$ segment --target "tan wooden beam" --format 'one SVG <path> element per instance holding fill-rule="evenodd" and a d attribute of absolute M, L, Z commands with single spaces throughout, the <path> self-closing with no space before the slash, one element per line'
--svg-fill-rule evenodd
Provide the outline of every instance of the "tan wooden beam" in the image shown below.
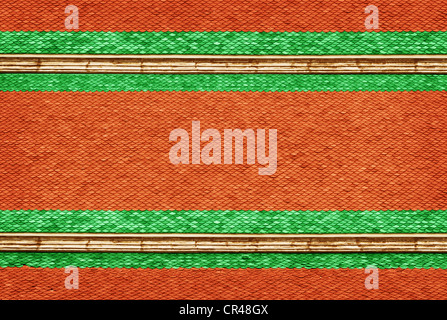
<path fill-rule="evenodd" d="M 37 251 L 60 252 L 163 252 L 168 253 L 249 252 L 306 253 L 331 252 L 447 252 L 447 234 L 122 234 L 92 233 L 0 233 L 0 251 Z"/>
<path fill-rule="evenodd" d="M 156 74 L 221 74 L 225 73 L 236 74 L 270 73 L 275 74 L 318 74 L 399 73 L 447 74 L 447 55 L 382 55 L 360 56 L 236 56 L 218 55 L 214 56 L 174 55 L 80 55 L 2 54 L 0 58 L 0 73 L 115 73 Z"/>

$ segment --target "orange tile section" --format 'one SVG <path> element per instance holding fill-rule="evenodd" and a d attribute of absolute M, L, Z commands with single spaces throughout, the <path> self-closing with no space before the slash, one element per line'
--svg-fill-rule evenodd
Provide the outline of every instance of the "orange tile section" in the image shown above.
<path fill-rule="evenodd" d="M 239 0 L 192 0 L 172 1 L 156 0 L 152 1 L 140 0 L 127 1 L 119 0 L 104 1 L 100 0 L 80 0 L 76 1 L 44 0 L 36 1 L 19 0 L 2 3 L 0 10 L 0 31 L 64 31 L 66 14 L 64 10 L 67 5 L 76 5 L 79 10 L 79 31 L 264 31 L 287 32 L 298 31 L 329 32 L 344 31 L 366 31 L 364 23 L 367 16 L 364 11 L 366 6 L 373 4 L 379 8 L 379 31 L 447 31 L 447 21 L 444 16 L 447 9 L 447 2 L 442 0 L 399 0 L 395 1 L 381 0 L 370 1 L 358 0 L 345 1 L 341 0 L 328 1 L 320 0 L 284 1 L 262 0 L 249 1 Z"/>
<path fill-rule="evenodd" d="M 365 280 L 369 274 L 365 274 L 364 269 L 101 269 L 91 268 L 79 269 L 79 289 L 65 289 L 65 281 L 69 273 L 65 273 L 63 269 L 35 268 L 24 267 L 20 268 L 0 268 L 0 300 L 15 299 L 149 299 L 154 300 L 177 299 L 240 299 L 247 300 L 264 299 L 268 300 L 329 299 L 445 299 L 447 292 L 447 273 L 440 269 L 382 269 L 378 271 L 378 289 L 366 289 Z"/>
<path fill-rule="evenodd" d="M 0 121 L 0 209 L 123 210 L 219 210 L 223 209 L 246 210 L 447 210 L 447 187 L 445 180 L 447 169 L 446 143 L 447 139 L 447 92 L 294 92 L 244 92 L 8 92 L 1 92 L 2 110 Z M 201 131 L 212 127 L 223 133 L 223 129 L 252 128 L 278 129 L 278 168 L 274 175 L 258 175 L 259 164 L 249 165 L 171 164 L 168 151 L 176 143 L 168 141 L 171 130 L 182 127 L 190 133 L 192 120 L 201 121 Z"/>

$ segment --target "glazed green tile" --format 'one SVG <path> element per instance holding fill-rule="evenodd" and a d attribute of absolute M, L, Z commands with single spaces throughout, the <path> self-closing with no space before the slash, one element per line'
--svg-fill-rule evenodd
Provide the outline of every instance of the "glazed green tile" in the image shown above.
<path fill-rule="evenodd" d="M 283 91 L 415 91 L 439 91 L 447 89 L 447 75 L 407 74 L 353 74 L 347 75 L 329 74 L 211 74 L 0 74 L 0 91 L 144 91 L 260 91 L 264 92 Z"/>
<path fill-rule="evenodd" d="M 87 32 L 71 32 L 51 31 L 47 32 L 29 31 L 5 31 L 0 33 L 1 53 L 68 54 L 213 54 L 236 55 L 342 55 L 393 54 L 445 54 L 447 50 L 447 32 L 292 32 Z"/>
<path fill-rule="evenodd" d="M 373 266 L 383 269 L 405 268 L 410 269 L 420 268 L 427 269 L 431 268 L 442 269 L 447 269 L 447 255 L 427 253 L 420 254 L 410 253 L 351 253 L 347 254 L 335 253 L 290 254 L 280 253 L 251 253 L 247 254 L 237 253 L 186 253 L 182 254 L 162 253 L 47 253 L 25 252 L 0 252 L 0 267 L 20 267 L 24 266 L 44 268 L 64 268 L 68 266 L 73 266 L 81 268 L 147 268 L 151 269 L 172 268 L 304 268 L 308 269 L 321 268 L 348 268 L 353 269 Z"/>
<path fill-rule="evenodd" d="M 186 210 L 180 211 L 107 211 L 103 210 L 81 211 L 46 210 L 1 210 L 0 232 L 45 232 L 80 233 L 84 232 L 99 233 L 307 233 L 311 234 L 326 233 L 342 234 L 347 233 L 447 233 L 447 210 L 387 211 L 237 211 L 233 210 L 199 211 Z"/>

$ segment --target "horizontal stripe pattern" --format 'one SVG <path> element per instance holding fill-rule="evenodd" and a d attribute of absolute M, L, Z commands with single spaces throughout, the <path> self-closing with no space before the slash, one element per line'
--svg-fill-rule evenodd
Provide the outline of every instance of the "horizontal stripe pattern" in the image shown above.
<path fill-rule="evenodd" d="M 0 94 L 4 112 L 0 118 L 1 136 L 1 169 L 0 210 L 220 210 L 313 210 L 322 211 L 345 210 L 447 210 L 445 178 L 447 166 L 444 147 L 447 137 L 446 92 L 437 92 L 378 93 L 370 92 L 321 93 L 219 93 L 183 92 L 49 93 L 17 92 Z M 169 160 L 169 150 L 174 143 L 169 141 L 170 132 L 179 127 L 190 132 L 191 120 L 201 120 L 201 129 L 214 128 L 222 132 L 226 128 L 273 128 L 278 130 L 278 170 L 273 176 L 258 175 L 259 165 L 173 165 Z"/>
<path fill-rule="evenodd" d="M 373 265 L 381 269 L 393 269 L 397 268 L 410 269 L 447 269 L 447 255 L 443 253 L 302 253 L 298 254 L 294 253 L 185 253 L 91 253 L 31 252 L 0 252 L 0 268 L 26 266 L 44 268 L 64 268 L 71 265 L 81 268 L 134 268 L 151 269 L 174 268 L 224 268 L 228 269 L 237 268 L 296 268 L 315 269 L 328 268 L 335 269 L 346 268 L 353 269 L 364 268 Z"/>
<path fill-rule="evenodd" d="M 365 289 L 365 280 L 368 275 L 364 270 L 340 269 L 336 270 L 316 269 L 312 270 L 300 269 L 170 269 L 157 270 L 139 269 L 111 269 L 89 268 L 79 270 L 79 289 L 66 289 L 64 283 L 68 274 L 62 269 L 23 268 L 0 268 L 0 281 L 3 287 L 0 293 L 0 299 L 59 299 L 116 299 L 191 300 L 209 299 L 224 300 L 236 300 L 325 299 L 395 299 L 399 300 L 410 299 L 444 299 L 447 293 L 447 275 L 445 270 L 419 270 L 385 269 L 378 272 L 379 289 Z M 270 314 L 274 314 L 274 310 L 269 310 Z M 180 310 L 173 310 L 174 315 Z"/>
<path fill-rule="evenodd" d="M 342 55 L 332 56 L 258 56 L 198 55 L 56 55 L 34 54 L 2 54 L 0 58 L 0 73 L 115 73 L 138 74 L 357 74 L 387 74 L 391 73 L 404 74 L 412 73 L 431 74 L 447 74 L 447 55 L 395 55 L 379 56 L 375 55 L 361 56 L 346 56 Z"/>
<path fill-rule="evenodd" d="M 159 54 L 234 55 L 348 55 L 403 54 L 407 55 L 418 54 L 445 54 L 447 50 L 447 32 L 331 32 L 327 33 L 303 32 L 87 32 L 8 32 L 0 32 L 1 54 Z"/>
<path fill-rule="evenodd" d="M 37 232 L 70 233 L 221 233 L 271 233 L 284 234 L 299 233 L 320 234 L 367 233 L 447 233 L 447 210 L 393 211 L 246 211 L 223 210 L 207 211 L 151 211 L 147 210 L 137 211 L 113 211 L 97 210 L 75 211 L 51 210 L 1 210 L 0 214 L 2 218 L 0 222 L 0 232 L 6 233 Z"/>
<path fill-rule="evenodd" d="M 246 2 L 241 0 L 221 1 L 223 0 L 167 1 L 157 0 L 149 2 L 142 0 L 125 1 L 121 0 L 108 1 L 106 7 L 101 0 L 78 1 L 74 4 L 79 8 L 79 31 L 90 31 L 265 31 L 365 31 L 365 8 L 369 3 L 360 0 L 338 1 L 333 2 L 309 0 L 293 2 L 264 0 Z M 403 0 L 393 1 L 377 0 L 373 2 L 380 10 L 379 31 L 432 31 L 447 30 L 445 15 L 447 4 L 443 1 L 416 1 Z M 56 0 L 31 1 L 20 0 L 3 4 L 0 13 L 0 31 L 36 30 L 40 31 L 55 30 L 64 31 L 65 9 L 66 4 Z"/>
<path fill-rule="evenodd" d="M 382 74 L 378 75 L 366 74 L 351 74 L 347 75 L 329 74 L 321 74 L 317 75 L 305 74 L 157 74 L 0 74 L 0 91 L 83 91 L 87 92 L 106 91 L 202 91 L 247 92 L 251 91 L 268 92 L 272 91 L 285 92 L 316 91 L 320 92 L 327 91 L 331 92 L 338 91 L 379 91 L 383 92 L 400 91 L 443 91 L 447 89 L 447 75 L 399 74 Z"/>
<path fill-rule="evenodd" d="M 93 233 L 0 233 L 0 251 L 55 252 L 132 252 L 187 253 L 282 253 L 320 253 L 327 252 L 336 253 L 405 252 L 422 253 L 426 252 L 435 253 L 447 253 L 447 235 L 443 233 L 439 234 L 337 234 L 207 234 L 158 234 L 139 234 L 131 233 L 125 234 Z"/>
<path fill-rule="evenodd" d="M 8 288 L 0 294 L 0 298 L 7 299 L 18 294 L 20 298 L 67 298 L 67 291 L 62 285 L 65 277 L 60 268 L 69 264 L 82 267 L 83 275 L 91 285 L 86 291 L 68 291 L 77 292 L 68 298 L 296 299 L 298 297 L 347 299 L 360 297 L 386 299 L 444 298 L 445 276 L 440 270 L 417 270 L 413 268 L 447 268 L 446 258 L 438 254 L 314 254 L 292 255 L 289 254 L 92 254 L 92 253 L 55 254 L 55 253 L 0 253 L 0 276 Z M 202 25 L 197 24 L 204 19 L 190 14 L 187 22 L 183 20 L 189 10 L 195 11 L 194 6 L 185 5 L 181 12 L 164 7 L 166 3 L 148 9 L 135 3 L 127 11 L 127 22 L 122 24 L 121 7 L 118 15 L 113 10 L 104 13 L 99 2 L 88 7 L 80 4 L 86 18 L 81 18 L 81 30 L 98 30 L 98 27 L 103 31 L 206 31 L 201 33 L 188 32 L 48 32 L 49 30 L 62 30 L 62 19 L 55 15 L 56 3 L 48 1 L 37 10 L 23 10 L 20 2 L 1 11 L 0 18 L 5 15 L 9 18 L 1 19 L 0 30 L 43 30 L 44 32 L 0 32 L 1 53 L 54 53 L 83 54 L 437 54 L 446 52 L 445 32 L 408 32 L 409 31 L 446 31 L 442 20 L 445 11 L 440 4 L 428 13 L 425 9 L 408 15 L 406 3 L 399 3 L 396 11 L 390 7 L 384 7 L 384 15 L 380 17 L 395 24 L 385 22 L 380 31 L 405 31 L 400 33 L 346 33 L 332 31 L 363 31 L 364 13 L 359 2 L 356 7 L 341 7 L 320 16 L 319 22 L 309 30 L 309 24 L 316 15 L 316 5 L 310 11 L 312 14 L 305 14 L 306 21 L 290 23 L 286 18 L 297 6 L 288 9 L 286 14 L 281 6 L 278 10 L 268 2 L 266 7 L 272 10 L 260 10 L 263 14 L 253 15 L 248 7 L 223 5 L 225 10 L 211 10 L 220 20 L 207 25 L 205 20 Z M 88 144 L 94 136 L 82 138 L 86 134 L 78 129 L 83 126 L 79 114 L 84 118 L 85 110 L 73 110 L 69 104 L 67 113 L 58 114 L 51 111 L 51 102 L 41 100 L 37 107 L 32 101 L 20 101 L 31 113 L 24 114 L 22 109 L 12 108 L 6 113 L 12 124 L 21 124 L 32 130 L 23 132 L 20 126 L 3 131 L 2 147 L 6 146 L 4 162 L 0 162 L 0 173 L 6 173 L 6 184 L 0 184 L 0 194 L 6 198 L 5 209 L 104 208 L 118 209 L 143 208 L 149 197 L 153 202 L 148 205 L 153 209 L 185 209 L 183 202 L 186 199 L 186 208 L 195 208 L 197 200 L 182 194 L 180 202 L 172 202 L 172 192 L 165 200 L 157 196 L 167 191 L 157 186 L 164 184 L 164 181 L 148 181 L 139 177 L 141 163 L 151 169 L 147 172 L 152 179 L 157 157 L 150 157 L 153 150 L 162 149 L 161 145 L 143 150 L 143 159 L 132 153 L 133 133 L 114 117 L 107 127 L 107 121 L 103 143 L 124 149 L 115 149 L 121 161 L 114 162 L 113 155 L 100 147 L 96 154 L 88 148 L 88 159 L 98 160 L 92 164 L 84 162 L 87 158 L 79 155 L 79 149 L 68 140 L 79 135 L 75 143 Z M 384 144 L 392 145 L 394 149 L 385 149 L 379 143 L 372 155 L 362 151 L 352 157 L 352 151 L 336 149 L 335 154 L 341 163 L 359 161 L 358 156 L 367 158 L 364 167 L 353 165 L 356 172 L 367 170 L 365 175 L 356 176 L 360 184 L 344 185 L 342 201 L 331 198 L 316 204 L 317 210 L 333 210 L 335 208 L 373 209 L 396 208 L 408 211 L 408 209 L 446 209 L 446 192 L 441 184 L 445 169 L 439 142 L 444 141 L 445 118 L 439 118 L 438 108 L 418 109 L 414 115 L 394 104 L 393 108 L 402 123 L 411 124 L 414 132 L 400 131 L 398 127 L 385 126 L 385 133 L 394 131 L 391 137 L 385 135 Z M 171 85 L 184 88 L 187 78 L 173 78 L 165 89 L 165 82 L 154 87 L 147 84 L 151 79 L 111 78 L 98 86 L 106 78 L 87 78 L 87 83 L 78 78 L 74 85 L 82 88 L 80 91 L 144 90 L 176 90 Z M 39 78 L 30 79 L 26 76 L 11 84 L 7 82 L 3 91 L 52 90 L 57 80 L 55 91 L 64 91 L 67 82 L 74 78 L 40 78 L 49 81 L 38 84 Z M 363 270 L 353 270 L 373 264 L 380 268 L 407 268 L 411 270 L 382 270 L 382 283 L 386 283 L 380 295 L 370 290 L 365 294 Z M 322 192 L 318 185 L 306 186 L 320 191 L 298 200 L 281 199 L 277 208 L 310 208 L 311 198 L 325 199 L 326 188 Z M 382 130 L 381 124 L 390 119 L 388 114 L 373 119 L 372 122 L 353 121 L 353 125 L 366 126 L 371 132 L 376 125 Z M 151 17 L 157 10 L 170 11 L 171 16 L 157 15 L 166 20 L 147 19 L 150 22 L 141 24 L 139 19 L 131 18 L 139 12 L 141 17 Z M 443 79 L 434 83 L 435 78 L 425 78 L 424 90 L 444 90 Z M 132 167 L 129 180 L 128 172 L 111 180 L 100 172 L 119 172 L 121 164 Z M 237 204 L 234 208 L 247 208 L 246 205 L 220 191 L 218 197 L 223 195 L 229 199 L 216 203 L 228 208 L 228 203 Z M 402 90 L 402 85 L 392 84 L 383 91 L 421 90 L 421 81 Z M 324 31 L 316 33 L 209 32 L 209 31 Z M 318 175 L 313 176 L 334 194 L 335 182 Z M 378 150 L 387 161 L 389 169 L 378 172 L 374 164 L 380 159 Z M 286 88 L 277 91 L 306 91 L 287 81 Z M 344 26 L 349 30 L 339 30 L 344 15 L 353 22 Z M 371 188 L 379 191 L 372 195 L 366 191 L 350 193 L 352 187 L 357 190 Z M 269 202 L 268 199 L 259 204 L 269 209 L 275 208 L 276 202 Z M 151 131 L 151 128 L 137 123 L 135 132 Z M 337 177 L 344 181 L 353 171 L 341 171 Z M 254 90 L 253 80 L 248 90 L 243 79 L 237 84 L 247 91 Z M 143 121 L 146 116 L 140 107 L 138 117 L 124 119 L 133 123 L 143 114 Z M 215 199 L 199 204 L 199 207 L 210 209 Z M 374 106 L 367 104 L 366 109 L 355 110 L 365 116 Z M 236 19 L 233 11 L 247 13 L 245 19 Z M 229 286 L 238 287 L 238 294 L 231 296 Z M 356 84 L 357 90 L 374 90 L 364 89 L 365 82 Z M 272 82 L 258 91 L 271 91 Z M 191 91 L 205 91 L 195 83 Z M 286 175 L 278 178 L 280 188 L 284 185 L 281 178 L 291 179 Z M 25 265 L 49 268 L 48 270 L 23 267 Z M 257 184 L 257 193 L 262 195 L 262 184 Z M 93 118 L 100 118 L 103 115 L 87 112 Z M 369 145 L 376 143 L 366 138 L 362 142 Z M 53 176 L 66 186 L 54 184 Z M 363 147 L 362 143 L 354 144 L 350 149 Z M 290 290 L 299 280 L 299 290 Z M 66 102 L 55 102 L 65 110 Z M 423 141 L 412 136 L 423 133 Z M 288 165 L 288 169 L 295 172 L 299 168 Z M 147 154 L 152 161 L 150 165 L 144 159 Z M 151 292 L 143 298 L 138 292 Z M 384 88 L 383 81 L 373 88 Z M 140 146 L 148 141 L 136 139 Z M 335 268 L 339 270 L 319 270 L 319 268 Z M 21 12 L 22 16 L 18 20 L 13 17 Z M 388 83 L 395 83 L 397 79 L 388 79 Z M 324 156 L 332 158 L 332 153 L 324 153 Z M 41 111 L 50 106 L 50 113 Z M 126 189 L 133 190 L 119 197 Z M 87 268 L 108 268 L 107 271 Z M 317 285 L 326 276 L 324 285 Z M 112 195 L 108 203 L 105 194 Z M 77 178 L 81 185 L 72 184 Z M 123 86 L 127 79 L 134 81 Z M 91 190 L 86 190 L 85 185 L 91 185 Z M 29 141 L 38 141 L 33 147 Z M 340 151 L 349 156 L 340 157 Z M 248 198 L 254 202 L 254 193 Z M 170 170 L 160 171 L 163 176 Z M 345 134 L 346 141 L 353 138 Z M 74 196 L 78 197 L 78 204 L 74 202 Z M 249 113 L 244 123 L 252 117 Z M 378 141 L 383 139 L 378 131 Z M 115 140 L 116 133 L 122 140 Z M 159 100 L 151 101 L 159 106 Z M 9 268 L 10 266 L 22 266 L 21 268 Z M 209 270 L 191 268 L 214 268 Z M 331 123 L 322 123 L 323 128 Z M 403 17 L 402 19 L 392 19 L 391 17 Z M 336 118 L 342 123 L 346 119 Z M 320 154 L 321 150 L 310 150 Z M 152 194 L 145 191 L 150 187 Z M 75 155 L 67 158 L 61 155 Z"/>

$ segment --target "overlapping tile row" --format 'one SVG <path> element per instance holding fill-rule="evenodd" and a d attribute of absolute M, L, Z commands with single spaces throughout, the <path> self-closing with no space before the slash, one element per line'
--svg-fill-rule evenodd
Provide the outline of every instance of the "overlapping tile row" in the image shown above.
<path fill-rule="evenodd" d="M 85 74 L 0 74 L 0 91 L 61 91 L 65 92 L 80 91 L 90 92 L 101 91 L 107 92 L 116 91 L 136 91 L 140 92 L 153 91 L 165 91 L 167 96 L 171 91 L 182 92 L 201 91 L 220 92 L 295 92 L 310 91 L 319 92 L 362 91 L 384 92 L 399 91 L 444 91 L 447 87 L 447 79 L 446 75 L 426 74 L 356 74 L 352 75 L 324 74 L 219 74 Z M 322 103 L 330 104 L 330 101 L 322 101 Z"/>
<path fill-rule="evenodd" d="M 2 169 L 1 210 L 222 210 L 373 210 L 447 210 L 446 187 L 444 183 L 447 165 L 444 146 L 447 134 L 445 101 L 447 97 L 444 91 L 428 92 L 298 92 L 292 93 L 270 92 L 225 93 L 218 92 L 5 92 L 0 94 L 4 109 L 1 116 L 2 138 Z M 169 149 L 175 144 L 168 139 L 171 130 L 182 127 L 190 133 L 192 120 L 200 120 L 201 130 L 212 128 L 222 131 L 227 128 L 273 128 L 278 130 L 278 168 L 273 176 L 258 175 L 258 165 L 196 165 L 192 164 L 172 165 L 169 159 Z"/>
<path fill-rule="evenodd" d="M 241 211 L 230 210 L 200 211 L 187 210 L 175 211 L 154 211 L 146 210 L 124 211 L 88 210 L 73 211 L 61 210 L 1 210 L 0 214 L 2 218 L 0 222 L 0 232 L 9 233 L 41 232 L 50 233 L 212 233 L 294 234 L 341 234 L 348 233 L 353 234 L 388 233 L 447 233 L 447 210 L 385 211 L 260 211 L 255 210 Z"/>
<path fill-rule="evenodd" d="M 228 31 L 216 32 L 65 32 L 58 31 L 44 32 L 31 31 L 9 32 L 0 32 L 1 54 L 135 54 L 157 55 L 161 54 L 184 55 L 295 55 L 397 55 L 401 54 L 412 55 L 443 54 L 447 53 L 447 32 L 440 31 L 428 32 L 279 32 L 232 32 Z"/>
<path fill-rule="evenodd" d="M 373 4 L 379 8 L 380 23 L 378 31 L 447 31 L 447 23 L 445 19 L 447 8 L 446 2 L 441 0 L 430 1 L 426 0 L 421 1 L 399 0 L 395 1 L 377 0 L 372 3 L 362 0 L 338 1 L 309 0 L 292 2 L 287 1 L 258 0 L 249 2 L 241 0 L 202 0 L 190 1 L 182 0 L 168 1 L 158 0 L 149 2 L 142 0 L 127 1 L 117 0 L 104 2 L 99 0 L 90 1 L 80 0 L 71 2 L 52 0 L 27 1 L 20 0 L 3 3 L 0 12 L 0 31 L 64 31 L 65 7 L 70 4 L 76 5 L 79 10 L 79 30 L 84 31 L 255 31 L 264 32 L 305 31 L 318 32 L 341 31 L 365 31 L 365 9 L 368 5 Z"/>
<path fill-rule="evenodd" d="M 278 268 L 313 269 L 338 269 L 343 268 L 356 269 L 374 266 L 380 269 L 394 269 L 398 268 L 419 269 L 447 269 L 447 255 L 442 253 L 299 253 L 204 253 L 144 253 L 80 252 L 71 253 L 57 252 L 0 252 L 0 268 L 29 266 L 35 268 L 64 268 L 72 266 L 82 269 L 87 268 L 131 268 L 154 269 L 198 268 L 253 269 L 265 268 L 270 269 Z"/>
<path fill-rule="evenodd" d="M 303 299 L 394 299 L 402 300 L 415 299 L 445 299 L 447 292 L 447 275 L 444 270 L 392 269 L 383 269 L 379 271 L 380 279 L 379 290 L 366 290 L 364 286 L 365 276 L 364 269 L 226 269 L 108 269 L 88 268 L 79 270 L 79 289 L 65 289 L 64 282 L 66 275 L 63 269 L 51 269 L 22 267 L 23 268 L 0 268 L 0 280 L 5 289 L 0 293 L 0 299 L 131 299 L 151 299 L 155 300 L 168 299 L 222 299 L 240 299 L 249 300 L 260 299 L 273 300 L 288 299 L 292 300 Z"/>

